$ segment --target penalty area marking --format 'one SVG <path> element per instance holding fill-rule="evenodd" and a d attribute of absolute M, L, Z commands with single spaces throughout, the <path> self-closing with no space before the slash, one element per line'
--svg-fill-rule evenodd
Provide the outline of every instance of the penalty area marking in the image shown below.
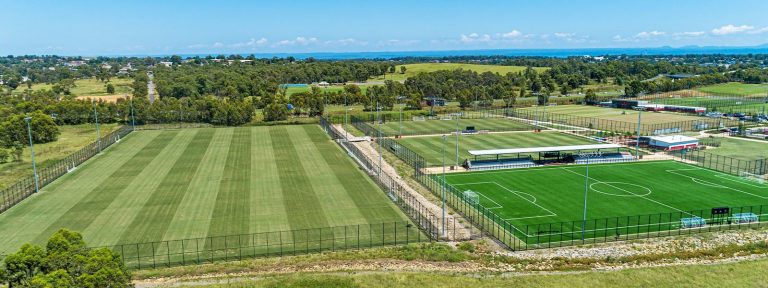
<path fill-rule="evenodd" d="M 508 221 L 513 220 L 519 220 L 524 219 L 537 218 L 550 217 L 557 216 L 557 214 L 546 208 L 536 203 L 537 201 L 536 197 L 528 193 L 523 192 L 510 189 L 494 181 L 489 181 L 487 182 L 479 182 L 456 184 L 451 184 L 455 186 L 466 185 L 493 184 L 509 192 L 528 202 L 533 205 L 545 211 L 550 214 L 544 215 L 539 215 L 520 217 L 506 218 L 502 219 Z M 504 208 L 504 207 L 481 193 L 477 193 L 490 200 L 500 207 L 496 208 Z M 522 196 L 527 195 L 528 197 Z M 532 199 L 527 198 L 531 197 Z"/>
<path fill-rule="evenodd" d="M 715 183 L 710 182 L 702 179 L 676 172 L 677 171 L 701 170 L 706 170 L 708 169 L 698 168 L 696 169 L 686 169 L 666 170 L 666 172 L 674 174 L 679 176 L 688 178 L 692 181 L 696 183 L 701 185 L 732 190 L 738 192 L 756 197 L 764 199 L 768 199 L 768 197 L 763 196 L 744 191 L 736 188 Z M 718 174 L 713 174 L 716 175 Z"/>

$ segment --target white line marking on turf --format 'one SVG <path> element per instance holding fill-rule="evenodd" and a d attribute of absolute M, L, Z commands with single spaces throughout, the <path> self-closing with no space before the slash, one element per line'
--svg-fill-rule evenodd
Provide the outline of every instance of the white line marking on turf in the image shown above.
<path fill-rule="evenodd" d="M 691 176 L 675 172 L 681 170 L 665 170 L 667 172 L 684 177 L 688 178 L 692 181 L 701 185 L 727 189 L 764 199 L 768 199 L 768 197 L 763 196 L 751 193 L 735 188 L 711 182 Z M 694 170 L 693 168 L 689 170 Z"/>
<path fill-rule="evenodd" d="M 511 190 L 504 186 L 494 181 L 490 181 L 486 182 L 475 182 L 471 183 L 451 184 L 455 186 L 468 185 L 491 184 L 496 185 L 514 194 L 520 198 L 529 202 L 530 203 L 547 212 L 551 214 L 547 215 L 541 215 L 521 217 L 509 218 L 503 218 L 503 220 L 516 220 L 533 218 L 537 218 L 550 217 L 557 216 L 557 214 L 547 209 L 536 203 L 537 200 L 536 197 L 528 193 L 523 192 L 514 190 Z M 490 200 L 500 207 L 497 208 L 504 208 L 503 206 L 492 200 L 478 191 L 473 191 Z M 533 201 L 521 195 L 519 194 L 524 194 L 532 197 Z M 521 231 L 521 233 L 526 234 Z"/>
<path fill-rule="evenodd" d="M 626 190 L 604 182 L 596 179 L 592 177 L 589 177 L 589 179 L 592 179 L 598 182 L 601 182 L 616 189 L 624 191 L 624 192 L 638 196 L 638 197 L 658 204 L 678 211 L 689 215 L 696 216 L 696 215 L 687 212 L 669 205 L 663 203 L 646 197 L 644 196 L 640 196 L 636 194 Z M 567 171 L 581 176 L 586 176 L 582 174 L 565 168 L 560 168 Z"/>
<path fill-rule="evenodd" d="M 725 180 L 731 181 L 745 185 L 750 186 L 761 189 L 768 189 L 768 186 L 764 185 L 756 185 L 752 183 L 749 183 L 741 179 L 734 179 L 730 178 L 736 176 L 727 175 L 723 175 L 717 174 L 714 176 Z"/>

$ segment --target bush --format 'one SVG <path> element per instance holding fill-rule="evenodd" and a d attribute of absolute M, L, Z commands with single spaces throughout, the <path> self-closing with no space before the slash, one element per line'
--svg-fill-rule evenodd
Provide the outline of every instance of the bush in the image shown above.
<path fill-rule="evenodd" d="M 107 248 L 88 250 L 81 234 L 61 228 L 50 238 L 45 248 L 36 245 L 24 244 L 18 252 L 8 255 L 4 260 L 4 267 L 0 268 L 0 280 L 12 287 L 132 287 L 130 275 L 119 256 Z"/>

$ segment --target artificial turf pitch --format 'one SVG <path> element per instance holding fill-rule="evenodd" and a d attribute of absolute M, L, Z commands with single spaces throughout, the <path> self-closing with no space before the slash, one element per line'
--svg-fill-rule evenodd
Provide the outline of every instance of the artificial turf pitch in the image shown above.
<path fill-rule="evenodd" d="M 6 254 L 28 242 L 42 243 L 60 227 L 82 232 L 89 245 L 96 246 L 279 231 L 349 225 L 406 222 L 406 218 L 392 202 L 317 125 L 233 128 L 215 128 L 134 132 L 103 152 L 11 209 L 0 215 L 0 254 Z"/>
<path fill-rule="evenodd" d="M 487 134 L 465 135 L 459 135 L 459 165 L 466 159 L 471 159 L 471 155 L 467 152 L 471 150 L 501 149 L 512 148 L 522 148 L 548 146 L 579 145 L 580 144 L 594 144 L 598 142 L 586 138 L 553 131 L 545 131 L 543 132 L 514 132 Z M 441 136 L 431 136 L 409 137 L 397 140 L 397 142 L 422 156 L 430 166 L 437 166 L 442 165 L 443 149 L 443 145 L 445 145 L 445 156 L 447 165 L 454 165 L 456 157 L 456 135 L 449 135 L 446 139 L 444 144 Z"/>
<path fill-rule="evenodd" d="M 555 241 L 566 241 L 580 236 L 583 213 L 585 187 L 589 187 L 587 194 L 587 218 L 586 237 L 612 237 L 620 235 L 661 231 L 680 230 L 680 219 L 698 216 L 711 220 L 711 208 L 753 206 L 732 212 L 751 212 L 759 215 L 761 221 L 767 220 L 768 206 L 763 210 L 759 205 L 768 204 L 768 185 L 746 180 L 742 178 L 674 161 L 650 161 L 629 163 L 589 165 L 589 184 L 585 183 L 586 166 L 580 165 L 461 173 L 446 175 L 446 182 L 454 188 L 454 194 L 469 190 L 479 193 L 479 204 L 513 226 L 511 233 L 528 244 Z"/>
<path fill-rule="evenodd" d="M 515 131 L 532 130 L 536 127 L 528 123 L 520 122 L 515 120 L 502 118 L 459 119 L 458 122 L 455 118 L 447 120 L 436 120 L 414 121 L 405 118 L 402 122 L 398 119 L 392 120 L 380 124 L 370 124 L 374 128 L 379 129 L 386 135 L 392 136 L 397 135 L 426 135 L 447 134 L 454 133 L 457 129 L 462 131 L 469 127 L 473 127 L 477 130 L 500 131 Z"/>

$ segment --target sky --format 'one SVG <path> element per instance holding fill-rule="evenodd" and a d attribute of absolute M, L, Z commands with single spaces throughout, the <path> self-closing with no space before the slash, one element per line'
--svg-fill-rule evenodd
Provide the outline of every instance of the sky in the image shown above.
<path fill-rule="evenodd" d="M 702 0 L 570 1 L 558 0 L 498 1 L 484 0 L 452 1 L 387 0 L 383 1 L 288 1 L 245 1 L 223 0 L 210 1 L 144 0 L 57 1 L 19 0 L 0 0 L 0 55 L 43 54 L 70 55 L 147 55 L 243 53 L 277 53 L 513 49 L 626 48 L 701 46 L 754 46 L 768 43 L 768 0 L 718 1 Z"/>

